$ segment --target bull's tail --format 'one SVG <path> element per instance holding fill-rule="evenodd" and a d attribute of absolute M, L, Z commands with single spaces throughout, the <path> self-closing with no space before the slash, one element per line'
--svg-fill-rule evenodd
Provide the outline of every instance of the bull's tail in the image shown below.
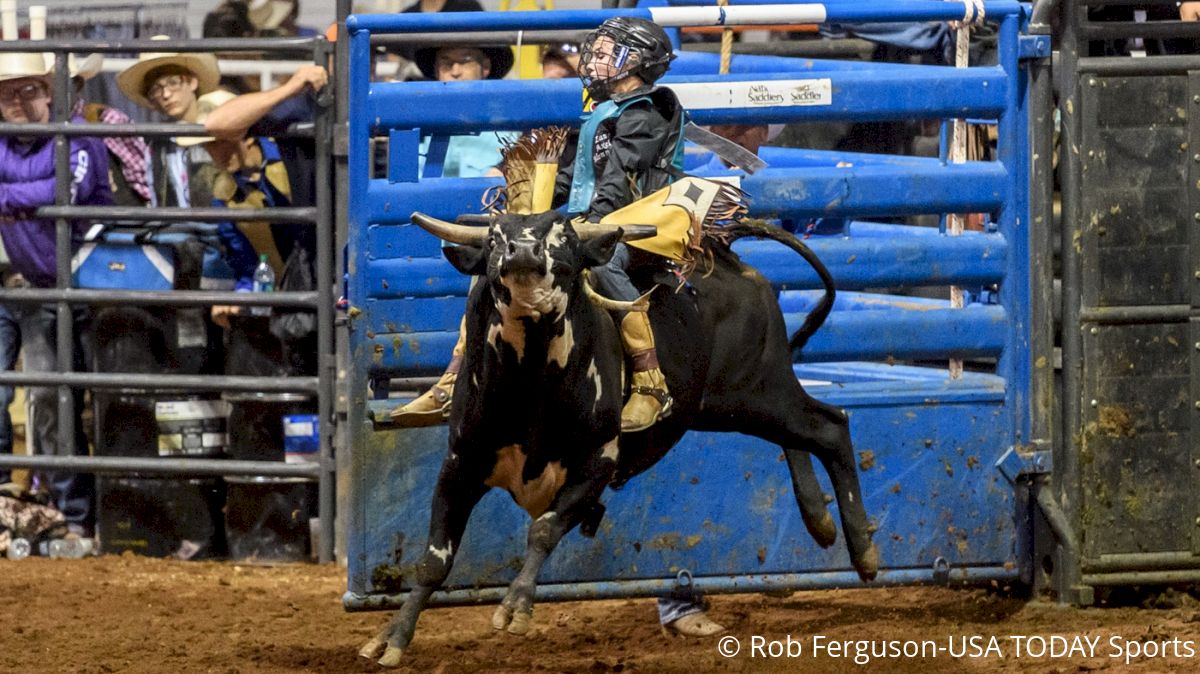
<path fill-rule="evenodd" d="M 823 263 L 809 247 L 791 233 L 760 220 L 745 219 L 739 222 L 733 223 L 720 227 L 722 240 L 730 243 L 737 239 L 749 236 L 772 240 L 781 243 L 799 254 L 816 272 L 823 283 L 825 292 L 817 304 L 807 315 L 803 324 L 790 338 L 790 347 L 793 352 L 802 349 L 809 339 L 825 321 L 833 307 L 836 295 L 834 280 Z"/>

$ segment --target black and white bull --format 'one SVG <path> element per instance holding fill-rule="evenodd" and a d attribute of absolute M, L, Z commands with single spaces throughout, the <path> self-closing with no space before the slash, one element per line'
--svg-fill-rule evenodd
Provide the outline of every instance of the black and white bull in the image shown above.
<path fill-rule="evenodd" d="M 611 315 L 588 297 L 583 271 L 606 262 L 624 232 L 597 225 L 574 226 L 557 212 L 532 215 L 499 215 L 488 228 L 452 224 L 414 213 L 412 220 L 441 238 L 464 245 L 444 249 L 449 260 L 463 273 L 485 276 L 472 289 L 467 303 L 466 349 L 451 407 L 449 446 L 432 499 L 428 547 L 415 570 L 413 589 L 390 623 L 361 649 L 362 656 L 395 666 L 412 639 L 419 612 L 448 575 L 472 510 L 490 487 L 504 488 L 532 516 L 524 564 L 493 616 L 493 627 L 521 635 L 530 628 L 537 573 L 563 535 L 578 524 L 585 535 L 594 534 L 604 511 L 599 501 L 606 486 L 618 487 L 659 460 L 689 429 L 742 432 L 781 445 L 786 455 L 798 503 L 810 532 L 821 546 L 832 545 L 837 533 L 812 469 L 809 451 L 823 461 L 834 487 L 851 560 L 864 581 L 876 576 L 878 561 L 861 495 L 845 413 L 808 396 L 794 376 L 791 355 L 826 317 L 833 300 L 832 281 L 813 254 L 795 238 L 775 228 L 742 224 L 727 227 L 726 240 L 748 235 L 771 238 L 790 246 L 816 266 L 827 286 L 825 298 L 790 342 L 772 286 L 723 244 L 708 242 L 713 267 L 695 272 L 684 291 L 658 290 L 649 304 L 659 361 L 675 400 L 672 414 L 647 430 L 620 437 L 624 353 Z M 652 286 L 654 277 L 634 280 Z"/>

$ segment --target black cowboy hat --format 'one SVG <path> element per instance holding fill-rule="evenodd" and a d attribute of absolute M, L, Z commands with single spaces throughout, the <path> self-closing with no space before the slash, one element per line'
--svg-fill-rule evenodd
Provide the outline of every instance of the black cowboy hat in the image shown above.
<path fill-rule="evenodd" d="M 436 63 L 436 54 L 439 49 L 448 48 L 472 48 L 479 49 L 489 60 L 491 65 L 489 74 L 486 79 L 498 80 L 504 78 L 513 66 L 513 54 L 511 48 L 507 46 L 487 45 L 463 45 L 450 44 L 437 47 L 425 47 L 417 50 L 412 58 L 424 76 L 432 80 L 437 80 Z"/>

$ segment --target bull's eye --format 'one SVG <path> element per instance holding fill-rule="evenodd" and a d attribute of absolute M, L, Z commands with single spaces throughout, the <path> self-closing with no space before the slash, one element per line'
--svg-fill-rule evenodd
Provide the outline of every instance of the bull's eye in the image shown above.
<path fill-rule="evenodd" d="M 516 251 L 515 243 L 510 242 L 507 247 L 507 254 L 510 256 L 515 255 Z"/>

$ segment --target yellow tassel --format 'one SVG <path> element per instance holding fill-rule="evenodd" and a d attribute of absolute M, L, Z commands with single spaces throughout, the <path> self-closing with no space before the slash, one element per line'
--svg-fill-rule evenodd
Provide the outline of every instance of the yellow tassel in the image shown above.
<path fill-rule="evenodd" d="M 564 127 L 549 127 L 533 130 L 506 144 L 502 151 L 503 160 L 500 168 L 505 178 L 506 185 L 503 190 L 507 213 L 528 214 L 545 212 L 551 209 L 559 157 L 562 152 L 568 130 Z"/>
<path fill-rule="evenodd" d="M 533 188 L 531 192 L 531 213 L 541 213 L 551 209 L 558 166 L 557 162 L 551 163 L 538 162 L 534 167 Z"/>

